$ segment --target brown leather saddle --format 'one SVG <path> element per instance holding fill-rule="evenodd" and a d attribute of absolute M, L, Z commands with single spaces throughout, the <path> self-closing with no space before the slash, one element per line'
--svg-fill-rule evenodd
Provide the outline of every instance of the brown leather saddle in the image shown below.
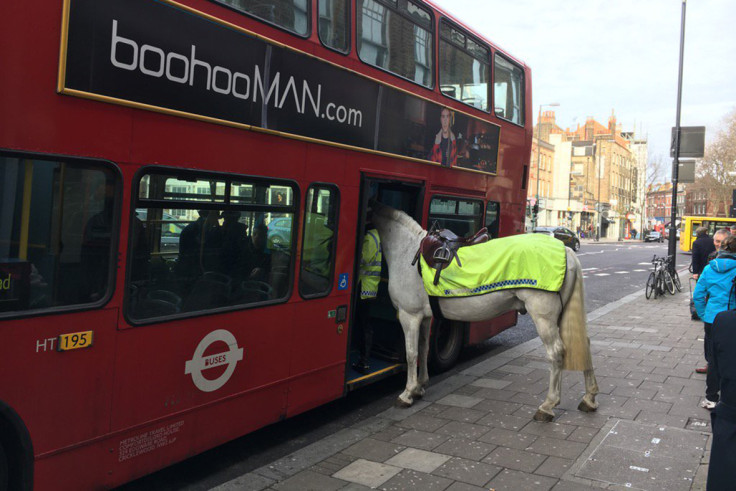
<path fill-rule="evenodd" d="M 448 229 L 443 229 L 439 230 L 434 226 L 422 240 L 414 259 L 412 265 L 417 264 L 420 256 L 424 257 L 425 261 L 428 265 L 436 270 L 434 281 L 434 285 L 438 285 L 442 269 L 452 262 L 453 258 L 457 262 L 458 266 L 463 267 L 457 254 L 457 250 L 465 246 L 480 244 L 489 241 L 488 229 L 485 227 L 478 231 L 474 236 L 467 238 L 460 237 Z"/>

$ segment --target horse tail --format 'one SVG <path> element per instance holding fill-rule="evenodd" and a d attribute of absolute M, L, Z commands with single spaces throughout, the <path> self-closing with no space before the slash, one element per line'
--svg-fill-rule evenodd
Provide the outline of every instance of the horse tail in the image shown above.
<path fill-rule="evenodd" d="M 560 335 L 565 348 L 565 353 L 563 359 L 563 368 L 567 370 L 583 371 L 592 369 L 592 361 L 589 338 L 587 332 L 587 318 L 584 306 L 584 290 L 581 266 L 576 256 L 568 252 L 568 261 L 573 260 L 575 264 L 574 268 L 574 284 L 572 293 L 564 304 L 559 324 L 560 328 Z"/>

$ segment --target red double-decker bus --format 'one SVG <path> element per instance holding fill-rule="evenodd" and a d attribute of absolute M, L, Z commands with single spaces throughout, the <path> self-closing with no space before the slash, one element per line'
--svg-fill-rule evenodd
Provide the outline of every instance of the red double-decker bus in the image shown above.
<path fill-rule="evenodd" d="M 522 233 L 531 135 L 530 69 L 442 11 L 421 0 L 70 0 L 66 1 L 2 2 L 0 15 L 0 329 L 0 488 L 79 489 L 115 486 L 282 419 L 343 396 L 352 389 L 402 370 L 402 333 L 388 297 L 384 267 L 378 297 L 364 313 L 375 332 L 369 374 L 352 369 L 363 341 L 356 334 L 357 268 L 370 197 L 406 211 L 426 227 L 435 222 L 466 236 L 487 225 L 494 236 Z M 515 311 L 484 324 L 434 323 L 431 361 L 439 371 L 453 364 L 462 346 L 479 342 L 516 323 Z"/>

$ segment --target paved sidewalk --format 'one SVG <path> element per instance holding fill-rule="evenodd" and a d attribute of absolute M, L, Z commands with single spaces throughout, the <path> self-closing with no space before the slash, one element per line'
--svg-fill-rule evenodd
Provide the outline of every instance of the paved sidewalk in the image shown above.
<path fill-rule="evenodd" d="M 387 490 L 540 490 L 571 491 L 587 489 L 704 490 L 710 444 L 710 414 L 698 405 L 704 393 L 704 376 L 693 372 L 703 363 L 702 323 L 690 321 L 687 292 L 647 301 L 641 291 L 589 314 L 589 331 L 600 392 L 598 413 L 585 414 L 576 409 L 584 391 L 581 372 L 564 373 L 562 398 L 554 423 L 538 423 L 531 418 L 543 400 L 548 386 L 548 367 L 542 345 L 538 338 L 491 357 L 439 383 L 429 385 L 425 398 L 409 409 L 393 408 L 223 485 L 218 490 L 268 490 L 291 491 L 362 490 L 372 488 Z"/>

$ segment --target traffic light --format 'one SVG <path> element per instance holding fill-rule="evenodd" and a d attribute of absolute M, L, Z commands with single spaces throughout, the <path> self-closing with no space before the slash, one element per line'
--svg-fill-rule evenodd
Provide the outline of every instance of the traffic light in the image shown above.
<path fill-rule="evenodd" d="M 539 215 L 538 214 L 539 211 L 539 207 L 538 203 L 535 203 L 532 208 L 532 212 L 533 216 Z"/>

